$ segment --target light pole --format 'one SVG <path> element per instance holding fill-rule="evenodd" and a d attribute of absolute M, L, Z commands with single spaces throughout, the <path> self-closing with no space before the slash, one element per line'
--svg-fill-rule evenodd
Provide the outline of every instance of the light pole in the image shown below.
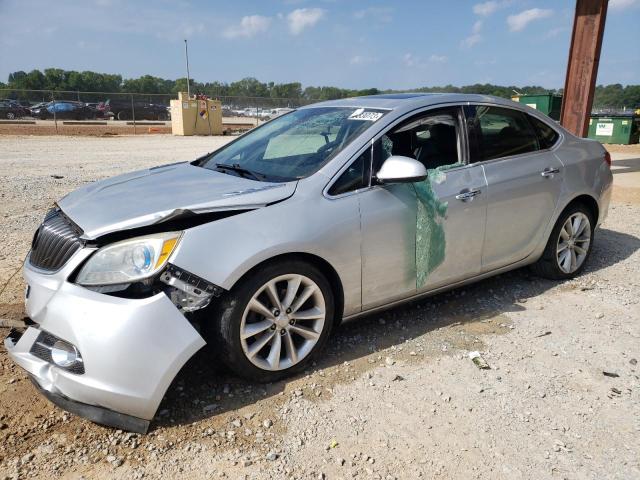
<path fill-rule="evenodd" d="M 186 71 L 187 73 L 187 88 L 188 98 L 190 98 L 190 86 L 189 69 L 188 50 L 188 46 L 187 41 L 188 40 L 184 39 L 185 47 Z"/>

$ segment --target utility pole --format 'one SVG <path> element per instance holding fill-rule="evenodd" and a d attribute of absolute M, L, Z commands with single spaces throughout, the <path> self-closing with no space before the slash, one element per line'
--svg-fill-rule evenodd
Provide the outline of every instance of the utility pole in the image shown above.
<path fill-rule="evenodd" d="M 187 41 L 188 40 L 184 39 L 185 47 L 185 57 L 186 63 L 187 83 L 187 88 L 188 98 L 190 98 L 190 82 L 189 69 L 188 50 L 188 46 Z"/>
<path fill-rule="evenodd" d="M 577 0 L 573 28 L 561 113 L 561 123 L 567 130 L 580 137 L 586 136 L 592 107 L 601 48 L 606 18 L 608 0 Z"/>

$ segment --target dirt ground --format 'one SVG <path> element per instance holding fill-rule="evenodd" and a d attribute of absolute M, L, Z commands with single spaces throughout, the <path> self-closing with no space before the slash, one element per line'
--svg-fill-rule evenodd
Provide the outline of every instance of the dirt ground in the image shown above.
<path fill-rule="evenodd" d="M 362 479 L 469 478 L 492 479 L 640 479 L 640 307 L 640 147 L 613 147 L 615 189 L 608 219 L 596 233 L 594 250 L 585 273 L 573 281 L 561 283 L 538 279 L 523 269 L 343 325 L 335 332 L 321 361 L 299 377 L 265 386 L 244 382 L 214 363 L 207 351 L 200 351 L 185 367 L 170 388 L 148 435 L 134 435 L 101 427 L 56 408 L 38 395 L 25 374 L 14 366 L 0 346 L 0 478 L 33 478 L 96 479 L 103 478 Z M 21 319 L 23 285 L 19 271 L 32 234 L 51 202 L 88 181 L 139 168 L 193 158 L 222 144 L 227 138 L 185 138 L 162 135 L 112 138 L 0 136 L 0 283 L 8 286 L 0 296 L 0 317 L 8 324 Z M 491 368 L 480 371 L 468 357 L 469 351 L 479 351 Z"/>
<path fill-rule="evenodd" d="M 80 124 L 75 123 L 66 124 L 62 121 L 55 122 L 51 120 L 35 120 L 36 124 L 28 123 L 12 123 L 0 120 L 0 136 L 6 135 L 13 136 L 21 135 L 30 136 L 50 136 L 54 135 L 71 136 L 101 136 L 163 134 L 172 134 L 171 121 L 163 122 L 157 122 L 141 121 L 134 126 L 125 121 L 108 120 L 104 126 L 98 123 Z M 255 119 L 244 117 L 223 117 L 223 130 L 229 134 L 248 130 L 256 126 Z M 34 120 L 24 119 L 30 121 Z"/>

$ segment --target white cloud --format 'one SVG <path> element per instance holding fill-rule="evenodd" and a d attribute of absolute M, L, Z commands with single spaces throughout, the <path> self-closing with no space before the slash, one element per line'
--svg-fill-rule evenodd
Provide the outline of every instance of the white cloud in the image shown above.
<path fill-rule="evenodd" d="M 490 15 L 497 10 L 500 6 L 498 2 L 493 0 L 482 3 L 476 4 L 473 7 L 473 11 L 476 15 L 485 16 Z"/>
<path fill-rule="evenodd" d="M 513 0 L 491 0 L 475 4 L 473 7 L 473 11 L 476 15 L 481 16 L 487 17 L 491 15 L 500 9 L 510 6 L 513 2 Z"/>
<path fill-rule="evenodd" d="M 419 63 L 419 58 L 415 57 L 414 55 L 410 53 L 406 53 L 403 57 L 403 63 L 408 67 L 414 67 L 418 65 Z"/>
<path fill-rule="evenodd" d="M 365 65 L 375 63 L 378 61 L 377 57 L 373 57 L 361 55 L 354 55 L 350 60 L 350 64 L 353 65 Z"/>
<path fill-rule="evenodd" d="M 437 63 L 441 64 L 448 62 L 448 57 L 443 55 L 433 54 L 430 55 L 426 62 L 423 58 L 412 53 L 405 53 L 402 58 L 402 61 L 405 66 L 411 68 L 428 68 L 430 63 L 432 64 Z"/>
<path fill-rule="evenodd" d="M 189 23 L 190 24 L 183 24 L 181 30 L 184 37 L 189 38 L 197 34 L 203 34 L 205 31 L 205 25 L 202 23 L 193 24 Z"/>
<path fill-rule="evenodd" d="M 616 11 L 624 10 L 628 8 L 636 6 L 640 6 L 640 0 L 609 0 L 609 9 Z"/>
<path fill-rule="evenodd" d="M 393 19 L 393 9 L 389 7 L 370 7 L 354 12 L 354 17 L 360 20 L 369 18 L 382 23 L 390 23 Z"/>
<path fill-rule="evenodd" d="M 287 20 L 289 24 L 289 30 L 294 35 L 299 35 L 305 28 L 313 26 L 321 20 L 325 15 L 325 10 L 318 8 L 303 8 L 301 9 L 297 9 L 291 12 L 287 16 Z"/>
<path fill-rule="evenodd" d="M 477 44 L 482 40 L 482 36 L 479 34 L 473 34 L 463 39 L 462 44 L 463 47 L 470 48 Z"/>
<path fill-rule="evenodd" d="M 267 31 L 271 23 L 271 19 L 268 17 L 257 15 L 243 16 L 239 24 L 240 25 L 230 26 L 223 31 L 223 36 L 227 38 L 236 38 L 241 37 L 250 38 L 260 33 Z"/>
<path fill-rule="evenodd" d="M 447 56 L 433 54 L 429 57 L 429 61 L 433 63 L 443 63 L 447 62 L 448 58 Z"/>
<path fill-rule="evenodd" d="M 477 20 L 473 25 L 471 35 L 462 40 L 461 45 L 465 48 L 470 48 L 479 43 L 482 39 L 481 31 L 483 26 L 483 20 Z"/>
<path fill-rule="evenodd" d="M 515 15 L 510 15 L 507 19 L 507 23 L 511 32 L 523 30 L 530 22 L 546 18 L 552 15 L 553 11 L 550 9 L 544 9 L 535 8 L 527 10 Z"/>

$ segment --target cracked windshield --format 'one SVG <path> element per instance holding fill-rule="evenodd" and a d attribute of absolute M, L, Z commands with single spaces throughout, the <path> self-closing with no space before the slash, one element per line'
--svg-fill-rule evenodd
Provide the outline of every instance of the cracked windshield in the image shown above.
<path fill-rule="evenodd" d="M 387 113 L 383 110 L 348 107 L 320 107 L 295 111 L 276 119 L 244 136 L 205 160 L 202 166 L 211 169 L 264 181 L 287 181 L 299 179 L 309 176 L 323 166 L 327 161 L 345 148 L 354 139 Z"/>

